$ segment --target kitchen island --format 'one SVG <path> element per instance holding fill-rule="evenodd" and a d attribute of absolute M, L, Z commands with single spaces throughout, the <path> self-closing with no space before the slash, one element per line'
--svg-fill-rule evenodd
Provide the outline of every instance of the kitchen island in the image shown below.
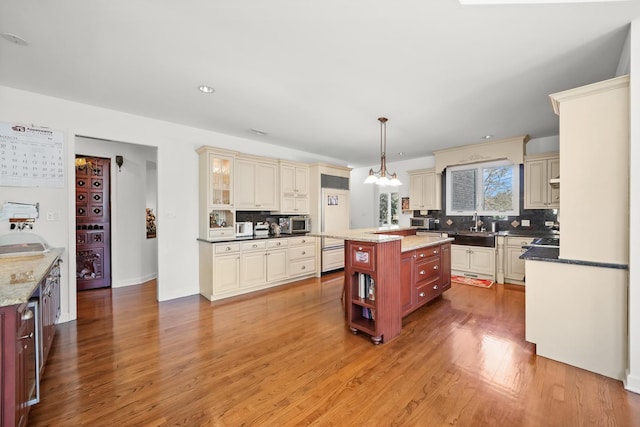
<path fill-rule="evenodd" d="M 30 406 L 39 401 L 39 382 L 55 333 L 55 325 L 60 313 L 60 270 L 59 266 L 63 249 L 54 248 L 36 255 L 7 256 L 0 258 L 0 319 L 2 319 L 0 330 L 0 346 L 1 352 L 0 375 L 2 382 L 0 389 L 1 413 L 0 424 L 5 426 L 26 425 Z"/>
<path fill-rule="evenodd" d="M 350 230 L 342 232 L 322 233 L 321 237 L 331 237 L 345 240 L 345 270 L 344 274 L 346 319 L 350 330 L 354 333 L 363 332 L 369 335 L 374 344 L 390 341 L 401 333 L 402 318 L 440 295 L 451 286 L 451 242 L 454 238 L 429 235 L 415 235 L 415 227 L 382 227 L 380 228 Z"/>

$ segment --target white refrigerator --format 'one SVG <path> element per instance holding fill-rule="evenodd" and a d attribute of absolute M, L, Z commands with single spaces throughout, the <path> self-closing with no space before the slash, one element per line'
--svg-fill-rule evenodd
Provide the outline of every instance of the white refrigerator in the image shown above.
<path fill-rule="evenodd" d="M 322 188 L 321 232 L 341 231 L 350 229 L 350 221 L 349 190 Z M 322 239 L 322 272 L 336 270 L 344 267 L 344 240 L 324 237 Z"/>

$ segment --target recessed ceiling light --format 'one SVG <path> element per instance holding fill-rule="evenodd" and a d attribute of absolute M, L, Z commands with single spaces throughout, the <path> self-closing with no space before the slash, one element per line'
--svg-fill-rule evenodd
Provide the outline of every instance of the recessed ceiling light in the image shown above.
<path fill-rule="evenodd" d="M 209 94 L 214 92 L 216 90 L 212 87 L 207 85 L 202 85 L 197 88 L 201 91 L 201 92 Z"/>
<path fill-rule="evenodd" d="M 256 135 L 260 136 L 264 136 L 268 135 L 268 132 L 253 128 L 252 128 L 248 131 Z"/>
<path fill-rule="evenodd" d="M 482 136 L 482 139 L 490 139 L 494 136 L 492 135 L 486 135 Z"/>
<path fill-rule="evenodd" d="M 27 46 L 28 42 L 22 38 L 14 34 L 8 33 L 2 33 L 2 37 L 6 40 L 15 44 L 22 46 Z"/>

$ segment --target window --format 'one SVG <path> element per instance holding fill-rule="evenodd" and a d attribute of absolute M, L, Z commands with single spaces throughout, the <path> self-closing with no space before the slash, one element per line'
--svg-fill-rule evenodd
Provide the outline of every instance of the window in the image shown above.
<path fill-rule="evenodd" d="M 446 214 L 451 216 L 458 215 L 468 216 L 477 213 L 484 216 L 519 216 L 519 166 L 506 160 L 460 166 L 448 167 L 446 173 Z"/>
<path fill-rule="evenodd" d="M 379 225 L 382 226 L 393 225 L 397 225 L 399 221 L 398 213 L 399 203 L 399 193 L 395 192 L 391 193 L 379 193 Z"/>

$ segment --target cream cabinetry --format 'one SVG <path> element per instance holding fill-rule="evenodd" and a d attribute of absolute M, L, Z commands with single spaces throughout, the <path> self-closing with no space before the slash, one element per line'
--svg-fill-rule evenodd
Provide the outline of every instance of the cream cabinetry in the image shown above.
<path fill-rule="evenodd" d="M 630 109 L 630 79 L 627 75 L 550 95 L 555 112 L 559 115 L 559 126 L 562 217 L 562 242 L 560 249 L 560 258 L 627 265 L 629 261 L 629 203 Z M 607 233 L 584 233 L 602 221 L 603 210 L 594 208 L 594 201 L 599 206 L 606 207 Z"/>
<path fill-rule="evenodd" d="M 419 170 L 408 171 L 410 182 L 410 199 L 409 201 L 411 210 L 437 210 L 441 209 L 441 174 L 435 172 L 435 169 L 423 169 Z"/>
<path fill-rule="evenodd" d="M 316 244 L 316 237 L 294 237 L 289 239 L 289 276 L 292 277 L 310 274 L 315 274 L 317 269 Z"/>
<path fill-rule="evenodd" d="M 237 210 L 259 210 L 264 211 L 277 210 L 279 206 L 278 189 L 278 180 L 279 174 L 277 161 L 265 158 L 241 155 L 236 158 L 235 171 L 235 204 Z"/>
<path fill-rule="evenodd" d="M 288 239 L 276 239 L 267 241 L 267 281 L 271 282 L 288 279 L 288 269 L 287 271 L 288 263 Z"/>
<path fill-rule="evenodd" d="M 280 161 L 280 212 L 288 214 L 308 214 L 310 209 L 309 200 L 309 166 L 301 163 L 288 162 Z"/>
<path fill-rule="evenodd" d="M 458 245 L 452 245 L 451 250 L 451 266 L 452 274 L 467 275 L 472 277 L 485 278 L 491 280 L 495 280 L 495 275 L 496 253 L 495 248 L 490 248 L 474 246 Z"/>
<path fill-rule="evenodd" d="M 200 293 L 209 300 L 217 300 L 279 285 L 316 274 L 316 239 L 312 237 L 286 237 L 270 239 L 256 239 L 237 242 L 227 242 L 213 243 L 200 241 L 199 275 Z"/>
<path fill-rule="evenodd" d="M 530 244 L 535 238 L 529 237 L 514 237 L 506 237 L 505 242 L 505 269 L 504 276 L 505 282 L 512 283 L 524 284 L 525 274 L 525 261 L 519 258 L 526 250 L 522 247 Z"/>
<path fill-rule="evenodd" d="M 221 239 L 232 238 L 235 232 L 234 227 L 235 210 L 234 201 L 234 180 L 235 152 L 204 146 L 197 150 L 199 157 L 199 237 L 205 239 Z"/>
<path fill-rule="evenodd" d="M 558 152 L 551 154 L 525 156 L 524 209 L 544 209 L 559 208 L 560 204 L 560 190 L 558 186 L 552 186 L 549 180 L 560 178 L 560 161 Z"/>

